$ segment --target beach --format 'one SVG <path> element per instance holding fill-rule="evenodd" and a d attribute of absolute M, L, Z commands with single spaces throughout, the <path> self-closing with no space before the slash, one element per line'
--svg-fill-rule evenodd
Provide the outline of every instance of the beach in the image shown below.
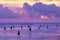
<path fill-rule="evenodd" d="M 9 28 L 8 26 L 7 28 L 5 25 L 6 29 L 5 31 L 3 26 L 1 29 L 0 27 L 0 40 L 60 40 L 60 23 L 59 25 L 53 24 L 52 25 L 50 24 L 46 25 L 48 24 L 35 24 L 33 25 L 29 25 L 31 27 L 31 31 L 29 30 L 28 25 L 24 25 L 23 24 L 21 28 L 21 25 L 14 25 L 14 28 L 11 29 L 10 27 L 11 27 L 11 24 Z M 19 29 L 20 35 L 20 37 L 17 33 Z M 42 25 L 41 27 L 39 26 Z M 48 27 L 47 28 L 47 26 L 48 26 Z M 39 29 L 39 27 L 40 27 L 40 28 Z"/>

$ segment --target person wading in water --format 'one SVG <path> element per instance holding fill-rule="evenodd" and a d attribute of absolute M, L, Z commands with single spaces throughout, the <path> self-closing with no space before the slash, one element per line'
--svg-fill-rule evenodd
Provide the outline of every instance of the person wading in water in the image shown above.
<path fill-rule="evenodd" d="M 9 28 L 12 30 L 12 27 Z"/>
<path fill-rule="evenodd" d="M 20 36 L 20 32 L 19 29 L 17 35 Z"/>
<path fill-rule="evenodd" d="M 4 30 L 6 30 L 6 27 L 4 27 Z"/>

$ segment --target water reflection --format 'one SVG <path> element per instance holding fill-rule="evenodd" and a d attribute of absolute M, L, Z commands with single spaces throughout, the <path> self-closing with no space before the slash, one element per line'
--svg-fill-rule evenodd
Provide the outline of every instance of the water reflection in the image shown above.
<path fill-rule="evenodd" d="M 60 27 L 58 25 L 58 28 L 56 27 L 57 25 L 52 26 L 46 25 L 40 25 L 36 26 L 38 25 L 34 26 L 36 25 L 29 26 L 31 25 L 25 26 L 25 27 L 21 25 L 21 26 L 18 27 L 12 26 L 8 28 L 6 27 L 0 28 L 0 40 L 60 40 Z M 44 28 L 44 26 L 45 26 L 45 27 Z"/>

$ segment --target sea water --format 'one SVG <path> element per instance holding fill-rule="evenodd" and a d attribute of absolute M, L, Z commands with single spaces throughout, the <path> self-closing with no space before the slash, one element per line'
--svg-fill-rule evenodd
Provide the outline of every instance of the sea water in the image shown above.
<path fill-rule="evenodd" d="M 40 23 L 36 22 L 34 23 L 20 22 L 0 22 L 0 40 L 60 40 L 60 23 L 55 23 L 49 22 L 51 23 L 46 23 L 38 22 Z M 28 25 L 31 27 L 32 31 L 29 31 Z M 17 35 L 18 29 L 20 32 L 20 36 Z M 11 31 L 10 27 L 12 27 L 13 25 L 14 27 Z M 4 27 L 6 27 L 6 30 L 4 30 Z M 40 27 L 40 29 L 37 28 Z M 40 26 L 41 24 L 41 28 Z M 21 27 L 22 25 L 22 29 Z M 48 29 L 47 27 L 48 25 Z"/>

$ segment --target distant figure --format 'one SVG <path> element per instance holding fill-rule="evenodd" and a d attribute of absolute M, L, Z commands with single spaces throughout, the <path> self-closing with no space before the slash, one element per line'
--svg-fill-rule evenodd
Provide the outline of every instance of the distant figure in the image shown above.
<path fill-rule="evenodd" d="M 6 30 L 6 27 L 4 27 L 4 30 Z"/>
<path fill-rule="evenodd" d="M 13 26 L 12 26 L 13 28 L 15 27 Z"/>
<path fill-rule="evenodd" d="M 47 28 L 48 30 L 48 25 Z"/>
<path fill-rule="evenodd" d="M 9 28 L 12 30 L 12 27 Z"/>
<path fill-rule="evenodd" d="M 39 26 L 42 27 L 42 25 Z"/>
<path fill-rule="evenodd" d="M 40 27 L 37 28 L 40 29 Z"/>
<path fill-rule="evenodd" d="M 27 27 L 30 28 L 30 26 Z"/>
<path fill-rule="evenodd" d="M 22 28 L 24 26 L 21 26 L 21 30 Z"/>
<path fill-rule="evenodd" d="M 20 36 L 20 32 L 19 29 L 17 35 Z"/>
<path fill-rule="evenodd" d="M 32 30 L 30 26 L 29 30 L 31 33 Z"/>

